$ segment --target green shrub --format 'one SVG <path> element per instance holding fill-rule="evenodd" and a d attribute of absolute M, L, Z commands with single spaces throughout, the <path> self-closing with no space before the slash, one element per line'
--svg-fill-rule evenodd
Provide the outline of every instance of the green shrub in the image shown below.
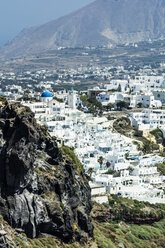
<path fill-rule="evenodd" d="M 0 222 L 4 221 L 3 220 L 3 216 L 1 214 L 0 216 Z"/>
<path fill-rule="evenodd" d="M 112 175 L 116 172 L 115 171 L 111 169 L 107 169 L 109 170 L 104 174 Z"/>
<path fill-rule="evenodd" d="M 2 96 L 0 96 L 0 102 L 6 102 L 6 99 Z"/>
<path fill-rule="evenodd" d="M 129 233 L 126 235 L 126 240 L 128 241 L 131 246 L 132 243 L 132 246 L 130 247 L 136 248 L 134 247 L 139 248 L 147 248 L 145 247 L 149 248 L 151 246 L 147 246 L 147 243 L 134 236 L 133 234 Z"/>
<path fill-rule="evenodd" d="M 64 205 L 61 201 L 60 204 L 60 205 L 62 209 L 64 209 Z"/>
<path fill-rule="evenodd" d="M 156 164 L 155 165 L 160 173 L 161 175 L 165 175 L 165 162 Z"/>
<path fill-rule="evenodd" d="M 94 232 L 94 237 L 99 248 L 116 248 L 115 244 L 114 246 L 111 240 L 106 238 L 97 227 L 96 229 L 95 227 Z"/>
<path fill-rule="evenodd" d="M 38 156 L 39 159 L 43 159 L 44 158 L 43 154 L 40 153 Z"/>
<path fill-rule="evenodd" d="M 19 243 L 21 248 L 28 248 L 30 246 L 28 245 L 21 239 L 22 238 L 16 237 L 16 241 Z"/>
<path fill-rule="evenodd" d="M 67 146 L 63 146 L 60 148 L 63 154 L 66 155 L 73 165 L 76 166 L 77 169 L 79 173 L 84 173 L 85 171 L 82 164 L 75 154 L 73 149 Z"/>
<path fill-rule="evenodd" d="M 163 138 L 163 134 L 161 130 L 157 128 L 157 129 L 152 130 L 150 133 L 155 136 L 156 139 Z"/>
<path fill-rule="evenodd" d="M 149 231 L 144 227 L 136 225 L 133 225 L 131 229 L 131 233 L 137 238 L 144 240 L 148 240 L 152 239 L 152 235 L 151 230 Z"/>

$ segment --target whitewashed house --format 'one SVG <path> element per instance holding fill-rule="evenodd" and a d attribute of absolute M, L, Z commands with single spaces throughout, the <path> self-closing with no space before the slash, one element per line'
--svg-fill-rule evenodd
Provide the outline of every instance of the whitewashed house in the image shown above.
<path fill-rule="evenodd" d="M 140 130 L 150 130 L 158 128 L 164 128 L 165 126 L 165 110 L 157 109 L 146 109 L 141 112 L 135 112 L 128 115 L 131 121 L 132 126 L 134 126 Z"/>

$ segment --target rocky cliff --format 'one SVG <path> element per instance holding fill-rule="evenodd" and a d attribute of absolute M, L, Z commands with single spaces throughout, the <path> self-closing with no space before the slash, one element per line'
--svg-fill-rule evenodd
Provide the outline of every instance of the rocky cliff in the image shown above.
<path fill-rule="evenodd" d="M 28 29 L 24 29 L 21 33 L 6 45 L 1 53 L 6 56 L 28 55 L 43 52 L 48 50 L 55 49 L 60 46 L 69 47 L 110 45 L 127 43 L 152 40 L 165 38 L 165 0 L 96 0 L 91 4 L 71 14 L 37 27 L 33 27 Z"/>
<path fill-rule="evenodd" d="M 18 104 L 10 103 L 6 103 L 1 104 L 0 111 L 0 213 L 9 224 L 14 228 L 22 229 L 28 237 L 32 238 L 36 237 L 41 233 L 43 233 L 55 236 L 67 242 L 69 241 L 86 239 L 93 234 L 93 227 L 90 221 L 89 216 L 91 209 L 91 199 L 90 190 L 87 179 L 81 167 L 79 169 L 77 164 L 73 164 L 70 159 L 68 154 L 62 154 L 61 150 L 57 147 L 56 139 L 50 137 L 45 128 L 38 125 L 34 119 L 34 115 L 29 109 Z"/>

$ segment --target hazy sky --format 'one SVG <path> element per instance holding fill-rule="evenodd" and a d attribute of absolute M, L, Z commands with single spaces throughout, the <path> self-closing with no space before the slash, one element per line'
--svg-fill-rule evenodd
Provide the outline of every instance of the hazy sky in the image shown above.
<path fill-rule="evenodd" d="M 28 27 L 43 24 L 54 19 L 72 12 L 94 1 L 95 0 L 0 0 L 0 45 L 2 45 L 19 33 L 22 29 Z"/>

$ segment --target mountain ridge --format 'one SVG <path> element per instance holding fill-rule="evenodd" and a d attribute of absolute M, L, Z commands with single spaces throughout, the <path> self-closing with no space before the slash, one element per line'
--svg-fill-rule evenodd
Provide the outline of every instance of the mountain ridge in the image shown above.
<path fill-rule="evenodd" d="M 64 16 L 37 27 L 32 27 L 24 30 L 4 47 L 1 51 L 4 56 L 15 56 L 38 53 L 45 50 L 57 49 L 59 47 L 70 47 L 93 46 L 104 46 L 131 43 L 165 38 L 165 2 L 161 0 L 97 0 L 96 1 L 79 10 L 72 13 L 66 16 Z"/>

